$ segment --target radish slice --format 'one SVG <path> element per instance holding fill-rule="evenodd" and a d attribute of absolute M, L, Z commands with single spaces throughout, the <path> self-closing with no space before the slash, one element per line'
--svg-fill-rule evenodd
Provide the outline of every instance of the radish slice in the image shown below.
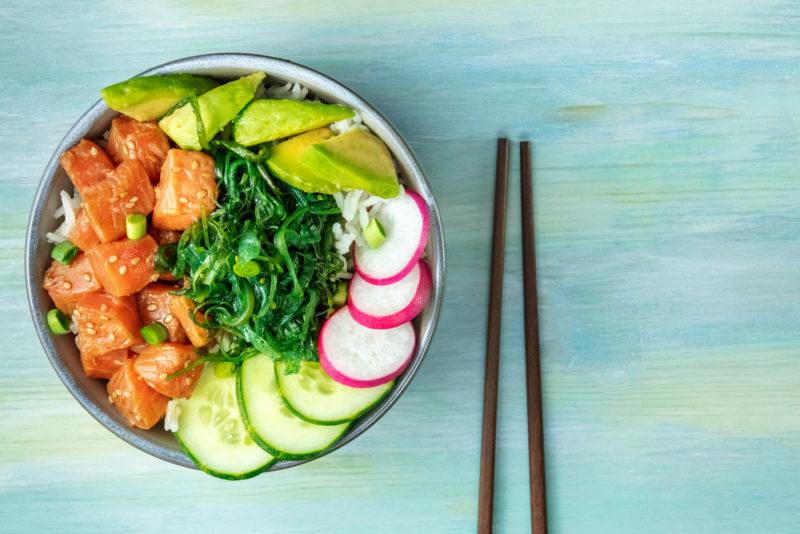
<path fill-rule="evenodd" d="M 355 269 L 362 278 L 373 285 L 386 285 L 394 283 L 405 277 L 414 267 L 424 252 L 428 237 L 430 221 L 428 209 L 423 199 L 414 191 L 406 191 L 404 195 L 395 198 L 382 205 L 376 217 L 384 228 L 387 238 L 379 248 L 357 247 L 354 257 Z"/>
<path fill-rule="evenodd" d="M 388 285 L 373 285 L 362 278 L 359 274 L 355 274 L 350 282 L 347 305 L 352 318 L 361 325 L 375 329 L 384 329 L 393 328 L 412 320 L 423 310 L 431 294 L 431 275 L 429 267 L 423 262 L 418 262 L 407 276 L 392 284 Z"/>
<path fill-rule="evenodd" d="M 320 364 L 330 377 L 343 385 L 360 388 L 377 386 L 388 382 L 399 376 L 411 360 L 416 343 L 416 336 L 411 323 L 405 323 L 395 328 L 380 330 L 367 328 L 354 320 L 346 307 L 342 307 L 326 320 L 319 334 L 318 345 Z"/>

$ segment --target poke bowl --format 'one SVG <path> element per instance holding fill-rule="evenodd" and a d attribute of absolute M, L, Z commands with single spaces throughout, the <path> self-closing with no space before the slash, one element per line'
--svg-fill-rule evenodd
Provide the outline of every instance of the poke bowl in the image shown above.
<path fill-rule="evenodd" d="M 223 478 L 238 479 L 298 465 L 331 453 L 361 435 L 393 406 L 418 371 L 436 328 L 444 292 L 445 260 L 443 233 L 435 199 L 422 168 L 402 137 L 379 111 L 342 84 L 310 68 L 278 58 L 250 54 L 211 54 L 172 61 L 102 90 L 102 97 L 69 130 L 47 164 L 32 206 L 26 238 L 25 265 L 26 287 L 34 325 L 49 362 L 70 393 L 96 420 L 126 442 L 158 458 Z"/>

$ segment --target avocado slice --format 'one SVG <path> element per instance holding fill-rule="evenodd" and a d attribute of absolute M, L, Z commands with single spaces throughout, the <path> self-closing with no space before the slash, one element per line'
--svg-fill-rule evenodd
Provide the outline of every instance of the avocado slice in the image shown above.
<path fill-rule="evenodd" d="M 257 72 L 219 86 L 196 98 L 205 132 L 206 141 L 210 140 L 230 122 L 244 107 L 253 97 L 258 87 L 266 76 L 264 72 Z M 183 149 L 198 150 L 203 149 L 198 134 L 198 128 L 196 116 L 191 103 L 186 103 L 159 121 L 159 125 L 164 132 Z"/>
<path fill-rule="evenodd" d="M 353 117 L 355 113 L 350 109 L 343 106 L 311 101 L 297 101 L 285 99 L 264 99 L 251 102 L 235 120 L 233 130 L 234 139 L 239 143 L 245 146 L 250 146 L 291 136 L 341 120 Z"/>
<path fill-rule="evenodd" d="M 329 194 L 342 190 L 340 188 L 318 176 L 300 163 L 302 155 L 313 145 L 331 138 L 333 134 L 329 128 L 319 128 L 297 136 L 273 146 L 266 162 L 271 172 L 281 180 L 305 192 L 317 192 Z"/>
<path fill-rule="evenodd" d="M 361 189 L 383 198 L 391 198 L 397 196 L 400 190 L 395 166 L 390 152 L 384 143 L 376 136 L 360 128 L 353 128 L 342 134 L 313 145 L 301 155 L 300 162 L 309 170 L 319 177 L 343 189 Z"/>
<path fill-rule="evenodd" d="M 217 82 L 207 78 L 186 74 L 167 74 L 135 77 L 106 87 L 101 90 L 101 97 L 109 107 L 142 122 L 160 118 L 179 102 L 190 94 L 200 95 L 218 86 Z"/>

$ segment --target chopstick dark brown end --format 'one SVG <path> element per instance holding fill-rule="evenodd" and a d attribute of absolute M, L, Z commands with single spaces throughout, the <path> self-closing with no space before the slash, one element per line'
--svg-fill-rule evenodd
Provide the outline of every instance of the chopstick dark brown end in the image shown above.
<path fill-rule="evenodd" d="M 478 522 L 478 534 L 488 534 L 492 532 L 494 487 L 496 422 L 497 414 L 498 379 L 504 260 L 509 148 L 509 140 L 501 137 L 497 144 L 497 153 L 495 183 L 489 302 L 484 388 L 483 420 L 481 453 Z"/>
<path fill-rule="evenodd" d="M 544 451 L 540 359 L 540 350 L 536 269 L 533 191 L 532 176 L 531 142 L 525 141 L 520 144 L 520 171 L 523 269 L 524 317 L 528 432 L 532 532 L 538 534 L 547 532 L 547 520 Z"/>

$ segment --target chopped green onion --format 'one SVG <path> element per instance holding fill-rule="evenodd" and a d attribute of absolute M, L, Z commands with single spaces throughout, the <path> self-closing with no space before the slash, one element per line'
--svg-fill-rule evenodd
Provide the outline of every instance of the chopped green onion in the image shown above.
<path fill-rule="evenodd" d="M 168 332 L 165 326 L 158 322 L 154 322 L 143 327 L 140 332 L 146 342 L 151 345 L 156 345 L 165 341 L 168 337 Z"/>
<path fill-rule="evenodd" d="M 55 308 L 48 311 L 46 315 L 48 326 L 51 332 L 56 335 L 62 335 L 70 332 L 70 321 L 64 313 Z"/>
<path fill-rule="evenodd" d="M 345 282 L 341 282 L 338 287 L 336 292 L 333 296 L 332 301 L 335 306 L 342 306 L 346 303 L 347 299 L 347 285 Z"/>
<path fill-rule="evenodd" d="M 147 220 L 145 215 L 141 214 L 129 214 L 126 218 L 126 233 L 129 240 L 137 240 L 142 238 L 146 235 L 147 229 Z"/>
<path fill-rule="evenodd" d="M 372 218 L 366 228 L 363 229 L 363 236 L 370 248 L 374 249 L 380 247 L 386 239 L 386 235 L 382 225 L 376 218 Z"/>
<path fill-rule="evenodd" d="M 171 272 L 177 260 L 177 249 L 178 247 L 176 243 L 168 243 L 170 244 L 161 245 L 156 252 L 154 259 L 154 267 L 157 272 L 162 273 L 166 273 Z"/>
<path fill-rule="evenodd" d="M 240 263 L 237 261 L 234 265 L 233 270 L 236 275 L 240 277 L 247 278 L 251 277 L 256 276 L 260 274 L 261 270 L 258 264 L 254 261 L 248 261 L 244 263 Z"/>
<path fill-rule="evenodd" d="M 233 364 L 230 362 L 218 362 L 214 364 L 214 373 L 217 378 L 225 378 L 229 377 L 233 375 Z"/>
<path fill-rule="evenodd" d="M 67 266 L 75 257 L 78 254 L 79 250 L 74 244 L 69 241 L 63 241 L 54 247 L 51 253 L 51 257 L 55 260 Z"/>

